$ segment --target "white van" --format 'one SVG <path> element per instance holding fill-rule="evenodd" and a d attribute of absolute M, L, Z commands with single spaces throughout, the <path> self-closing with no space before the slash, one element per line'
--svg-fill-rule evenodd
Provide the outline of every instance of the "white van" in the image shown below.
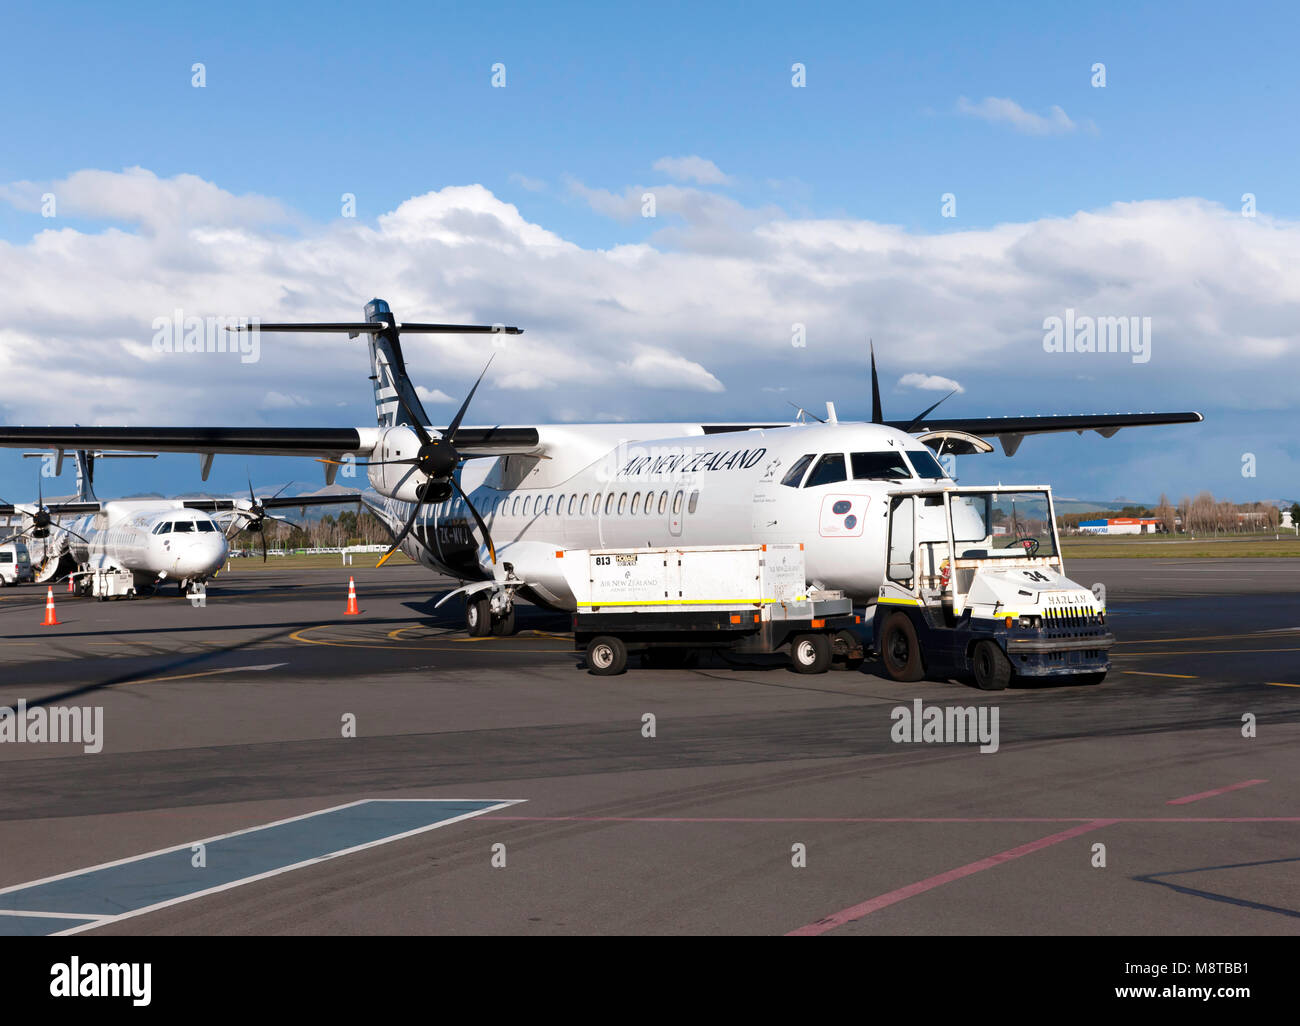
<path fill-rule="evenodd" d="M 21 541 L 8 541 L 0 543 L 0 586 L 22 583 L 31 583 L 34 579 L 34 574 L 26 544 Z"/>

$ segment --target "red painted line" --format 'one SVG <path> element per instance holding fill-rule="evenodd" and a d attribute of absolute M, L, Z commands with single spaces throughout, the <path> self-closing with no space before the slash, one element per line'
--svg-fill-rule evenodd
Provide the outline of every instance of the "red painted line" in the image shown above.
<path fill-rule="evenodd" d="M 1253 779 L 1212 790 L 1174 799 L 1167 802 L 1168 805 L 1181 805 L 1255 785 L 1268 782 L 1262 779 Z"/>
<path fill-rule="evenodd" d="M 475 818 L 480 821 L 561 823 L 566 822 L 617 823 L 750 824 L 912 824 L 1095 823 L 1098 817 L 806 817 L 652 817 L 580 816 L 526 816 L 484 815 Z M 1109 824 L 1206 823 L 1300 823 L 1300 816 L 1255 817 L 1115 817 L 1104 820 Z"/>
<path fill-rule="evenodd" d="M 1106 826 L 1112 825 L 1115 820 L 1094 820 L 966 865 L 906 886 L 848 908 L 790 932 L 786 936 L 816 936 L 866 916 L 874 912 L 940 886 L 991 868 Z"/>

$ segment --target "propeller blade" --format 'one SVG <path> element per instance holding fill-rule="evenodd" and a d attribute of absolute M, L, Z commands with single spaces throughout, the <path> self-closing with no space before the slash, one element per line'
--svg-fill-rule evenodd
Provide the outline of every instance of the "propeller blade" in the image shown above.
<path fill-rule="evenodd" d="M 265 530 L 256 532 L 259 536 L 261 543 L 261 552 L 264 564 L 268 559 L 268 555 Z"/>
<path fill-rule="evenodd" d="M 271 498 L 273 500 L 279 497 L 293 482 L 288 482 L 278 490 L 274 494 Z"/>
<path fill-rule="evenodd" d="M 246 467 L 246 472 L 248 475 L 248 482 L 250 501 L 251 504 L 256 505 L 256 499 L 251 481 L 251 472 L 248 472 Z"/>
<path fill-rule="evenodd" d="M 825 423 L 824 419 L 813 414 L 805 408 L 800 406 L 797 404 L 787 400 L 787 403 L 797 410 L 802 415 L 810 417 L 820 423 Z"/>
<path fill-rule="evenodd" d="M 909 433 L 921 423 L 938 406 L 957 391 L 954 389 L 914 418 L 908 424 L 904 429 L 905 432 Z"/>
<path fill-rule="evenodd" d="M 401 543 L 407 536 L 410 532 L 418 516 L 422 503 L 416 502 L 413 507 L 412 514 L 401 532 L 394 541 L 392 546 L 376 565 L 376 569 L 382 566 L 400 547 Z"/>
<path fill-rule="evenodd" d="M 496 561 L 494 544 L 487 526 L 474 506 L 456 479 L 452 478 L 451 483 L 455 491 L 465 502 L 482 534 L 489 551 L 491 562 L 495 565 Z"/>
<path fill-rule="evenodd" d="M 285 523 L 292 527 L 301 531 L 306 531 L 301 526 L 285 517 L 272 515 L 269 518 L 276 521 Z"/>
<path fill-rule="evenodd" d="M 492 353 L 487 364 L 479 376 L 453 420 L 446 430 L 444 437 L 454 446 L 456 434 L 478 386 L 479 386 L 496 355 Z"/>
<path fill-rule="evenodd" d="M 357 466 L 361 467 L 372 466 L 397 465 L 414 465 L 419 461 L 415 458 L 380 461 L 339 461 L 326 458 L 316 458 L 317 462 L 338 466 Z"/>
<path fill-rule="evenodd" d="M 883 413 L 880 395 L 879 382 L 874 355 L 874 346 L 871 342 L 871 376 L 872 398 L 872 412 L 871 423 L 876 424 L 883 424 Z"/>
<path fill-rule="evenodd" d="M 51 522 L 50 526 L 58 529 L 72 535 L 85 543 L 90 546 L 90 542 L 85 538 L 76 532 L 58 522 Z"/>

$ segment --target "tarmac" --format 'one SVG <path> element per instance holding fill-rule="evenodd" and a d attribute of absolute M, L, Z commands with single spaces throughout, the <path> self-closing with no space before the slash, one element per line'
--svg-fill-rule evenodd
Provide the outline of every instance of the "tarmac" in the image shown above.
<path fill-rule="evenodd" d="M 449 583 L 414 565 L 296 571 L 235 565 L 210 586 L 203 607 L 174 596 L 104 603 L 55 592 L 60 626 L 40 628 L 45 588 L 0 589 L 0 707 L 101 716 L 96 742 L 0 742 L 0 933 L 189 934 L 1298 934 L 1300 923 L 1300 566 L 1288 559 L 1072 560 L 1065 570 L 1083 585 L 1103 584 L 1116 641 L 1109 677 L 1097 687 L 1033 686 L 987 694 L 959 681 L 889 682 L 870 661 L 860 670 L 801 677 L 776 660 L 706 659 L 687 669 L 639 669 L 608 679 L 586 673 L 568 635 L 569 617 L 521 607 L 516 637 L 467 639 L 458 600 L 432 608 Z M 998 728 L 996 742 L 899 740 L 899 723 L 921 706 L 971 710 Z M 349 575 L 355 577 L 362 614 L 343 616 Z"/>

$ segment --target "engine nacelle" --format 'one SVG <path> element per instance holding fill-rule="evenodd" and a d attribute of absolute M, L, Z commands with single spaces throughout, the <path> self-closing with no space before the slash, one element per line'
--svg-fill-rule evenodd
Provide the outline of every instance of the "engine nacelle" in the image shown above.
<path fill-rule="evenodd" d="M 368 466 L 368 479 L 372 487 L 381 494 L 406 502 L 421 501 L 420 491 L 429 479 L 409 465 L 403 464 Z M 396 426 L 381 430 L 378 443 L 367 459 L 375 463 L 416 458 L 420 448 L 420 438 L 409 426 Z M 445 501 L 451 494 L 450 485 L 433 485 L 433 491 L 423 497 L 424 501 L 431 502 Z M 438 496 L 444 489 L 446 494 Z"/>

